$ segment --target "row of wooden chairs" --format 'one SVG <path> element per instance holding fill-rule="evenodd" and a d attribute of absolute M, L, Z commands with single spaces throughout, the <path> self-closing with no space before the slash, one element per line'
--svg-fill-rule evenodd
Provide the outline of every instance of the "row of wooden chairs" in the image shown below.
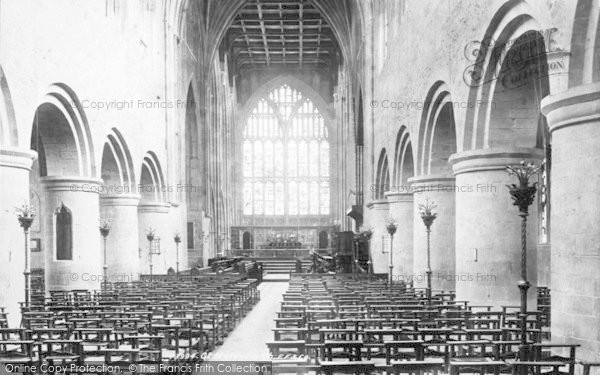
<path fill-rule="evenodd" d="M 78 290 L 49 292 L 49 296 L 39 303 L 22 306 L 22 327 L 14 328 L 0 327 L 0 364 L 23 365 L 89 365 L 121 366 L 124 371 L 130 365 L 151 364 L 189 360 L 199 361 L 225 338 L 260 299 L 257 280 L 249 279 L 237 274 L 205 275 L 179 279 L 158 277 L 149 282 L 116 283 L 101 291 Z"/>
<path fill-rule="evenodd" d="M 574 373 L 576 345 L 558 345 L 542 342 L 543 312 L 529 311 L 526 321 L 526 327 L 529 356 L 526 361 L 517 360 L 520 343 L 521 321 L 517 306 L 504 306 L 498 311 L 489 306 L 471 306 L 465 301 L 457 301 L 453 292 L 436 292 L 429 301 L 423 290 L 409 289 L 402 285 L 396 285 L 390 289 L 381 281 L 357 281 L 340 276 L 298 275 L 292 278 L 288 291 L 284 294 L 280 310 L 275 318 L 274 341 L 267 343 L 273 357 L 276 372 L 307 372 L 383 373 L 462 372 L 495 373 L 516 371 L 527 366 L 534 374 L 549 369 L 554 372 Z M 548 353 L 550 349 L 567 349 L 568 356 L 555 356 Z"/>

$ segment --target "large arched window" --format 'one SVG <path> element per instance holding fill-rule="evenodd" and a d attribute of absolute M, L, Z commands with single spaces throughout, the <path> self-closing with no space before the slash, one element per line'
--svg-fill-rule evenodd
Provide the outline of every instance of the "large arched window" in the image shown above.
<path fill-rule="evenodd" d="M 243 211 L 245 215 L 258 215 L 273 216 L 330 215 L 330 178 L 328 130 L 323 117 L 312 101 L 287 85 L 283 85 L 269 93 L 267 97 L 260 99 L 248 117 L 243 136 L 243 188 L 244 204 Z"/>

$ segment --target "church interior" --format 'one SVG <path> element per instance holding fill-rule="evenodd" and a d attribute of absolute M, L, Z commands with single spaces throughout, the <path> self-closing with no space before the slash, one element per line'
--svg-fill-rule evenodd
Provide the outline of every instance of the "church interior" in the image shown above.
<path fill-rule="evenodd" d="M 36 373 L 383 374 L 600 374 L 600 0 L 0 0 L 0 372 Z"/>

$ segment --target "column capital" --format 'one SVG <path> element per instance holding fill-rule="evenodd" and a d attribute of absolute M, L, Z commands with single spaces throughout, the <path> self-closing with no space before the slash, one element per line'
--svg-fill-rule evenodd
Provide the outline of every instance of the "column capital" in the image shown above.
<path fill-rule="evenodd" d="M 140 202 L 138 206 L 138 212 L 153 213 L 168 213 L 169 209 L 171 205 L 169 203 L 161 202 Z"/>
<path fill-rule="evenodd" d="M 413 192 L 395 192 L 389 191 L 384 193 L 385 196 L 390 204 L 394 203 L 403 202 L 407 202 L 412 203 L 414 199 L 414 195 Z"/>
<path fill-rule="evenodd" d="M 138 206 L 141 198 L 140 194 L 120 194 L 118 195 L 100 195 L 100 201 L 102 206 Z"/>
<path fill-rule="evenodd" d="M 25 169 L 25 170 L 30 171 L 34 160 L 37 158 L 37 152 L 30 150 L 19 148 L 9 147 L 3 146 L 0 149 L 0 166 L 5 167 Z"/>
<path fill-rule="evenodd" d="M 595 121 L 600 121 L 600 82 L 596 82 L 591 84 L 576 86 L 558 94 L 548 96 L 543 99 L 541 103 L 542 111 L 547 117 L 550 133 L 561 128 L 581 124 L 588 124 Z"/>
<path fill-rule="evenodd" d="M 47 191 L 60 191 L 81 192 L 86 193 L 99 194 L 103 183 L 102 179 L 76 176 L 48 176 L 39 178 L 41 183 Z"/>
<path fill-rule="evenodd" d="M 466 173 L 484 171 L 505 170 L 507 164 L 516 164 L 523 160 L 542 160 L 545 154 L 543 149 L 535 148 L 521 148 L 516 147 L 512 148 L 498 148 L 482 149 L 466 151 L 454 154 L 450 156 L 449 161 L 453 166 L 454 174 L 458 175 L 462 173 Z"/>
<path fill-rule="evenodd" d="M 436 185 L 439 186 L 454 186 L 455 182 L 454 176 L 447 174 L 431 174 L 427 175 L 414 176 L 408 179 L 408 183 L 411 184 L 411 187 L 420 186 Z"/>
<path fill-rule="evenodd" d="M 365 205 L 368 209 L 383 210 L 387 210 L 389 207 L 389 201 L 386 199 L 377 199 L 379 200 L 374 200 L 369 202 Z"/>

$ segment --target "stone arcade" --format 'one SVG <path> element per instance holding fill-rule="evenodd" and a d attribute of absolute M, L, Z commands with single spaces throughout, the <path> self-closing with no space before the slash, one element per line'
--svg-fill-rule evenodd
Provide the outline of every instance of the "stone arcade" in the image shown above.
<path fill-rule="evenodd" d="M 52 304 L 100 301 L 113 291 L 118 305 L 135 304 L 135 293 L 166 301 L 204 317 L 197 337 L 208 338 L 203 349 L 224 357 L 224 349 L 257 356 L 242 359 L 263 361 L 268 350 L 297 349 L 310 357 L 305 371 L 357 371 L 327 366 L 327 340 L 341 337 L 339 332 L 317 339 L 310 334 L 314 316 L 287 314 L 280 298 L 326 299 L 336 300 L 332 318 L 341 318 L 339 290 L 355 288 L 357 309 L 390 320 L 389 310 L 369 301 L 372 295 L 411 299 L 423 309 L 435 302 L 461 304 L 469 320 L 480 305 L 492 312 L 503 311 L 498 328 L 515 341 L 519 326 L 507 311 L 523 303 L 517 283 L 526 275 L 528 310 L 540 315 L 540 344 L 577 345 L 575 371 L 600 374 L 600 320 L 600 0 L 140 0 L 0 0 L 0 308 L 0 327 L 28 327 L 34 317 L 51 322 Z M 507 187 L 518 182 L 505 168 L 529 161 L 540 169 L 531 179 L 536 193 L 524 225 Z M 428 233 L 421 216 L 423 206 L 434 202 L 436 215 Z M 284 327 L 299 334 L 282 345 L 272 331 Z M 30 229 L 17 220 L 16 207 L 34 214 Z M 136 333 L 177 338 L 177 333 L 153 331 L 142 324 Z M 444 309 L 437 321 L 462 339 Z M 423 328 L 436 320 L 419 313 L 393 318 L 420 319 Z M 214 288 L 236 300 L 229 306 L 215 296 Z M 569 349 L 556 346 L 545 352 L 568 357 Z M 324 345 L 322 354 L 310 355 L 310 343 Z M 61 339 L 78 338 L 75 323 Z M 414 344 L 417 359 L 422 348 L 428 361 L 428 345 Z M 197 299 L 189 305 L 178 305 L 187 293 Z M 36 361 L 44 362 L 42 349 L 31 349 Z M 0 343 L 0 361 L 12 351 Z M 522 270 L 522 246 L 526 246 L 527 268 Z M 99 219 L 107 224 L 104 238 L 99 231 Z M 189 339 L 189 353 L 201 346 Z M 354 341 L 367 338 L 359 327 Z M 387 226 L 392 222 L 398 227 L 392 237 Z M 359 360 L 366 348 L 357 344 Z M 180 315 L 169 310 L 166 320 Z M 384 338 L 378 353 L 384 358 Z"/>

